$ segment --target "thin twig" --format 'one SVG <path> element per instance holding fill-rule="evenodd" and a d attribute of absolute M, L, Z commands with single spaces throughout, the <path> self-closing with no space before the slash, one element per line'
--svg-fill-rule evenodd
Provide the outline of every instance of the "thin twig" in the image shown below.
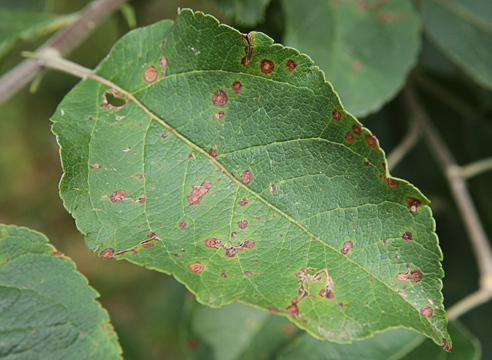
<path fill-rule="evenodd" d="M 464 180 L 460 174 L 460 168 L 457 164 L 451 153 L 434 127 L 413 90 L 407 86 L 403 92 L 404 99 L 412 116 L 419 124 L 422 132 L 432 154 L 446 176 L 472 245 L 475 255 L 480 274 L 480 289 L 475 293 L 470 295 L 448 310 L 454 316 L 458 316 L 470 309 L 492 298 L 492 252 L 489 241 L 479 218 L 478 214 Z"/>
<path fill-rule="evenodd" d="M 393 150 L 387 157 L 388 167 L 389 170 L 392 170 L 407 154 L 417 143 L 420 137 L 420 133 L 418 125 L 415 121 L 411 120 L 409 124 L 409 129 L 407 133 L 402 140 Z"/>
<path fill-rule="evenodd" d="M 484 159 L 476 161 L 466 165 L 462 166 L 459 173 L 463 178 L 468 179 L 487 171 L 492 170 L 492 158 L 486 158 L 488 159 Z"/>
<path fill-rule="evenodd" d="M 448 318 L 450 320 L 455 320 L 470 310 L 484 303 L 485 303 L 491 299 L 491 295 L 490 291 L 486 289 L 480 288 L 480 289 L 469 295 L 455 304 L 447 310 Z"/>
<path fill-rule="evenodd" d="M 100 23 L 108 17 L 115 11 L 123 5 L 127 0 L 94 0 L 78 13 L 78 18 L 72 24 L 60 30 L 38 49 L 37 52 L 43 52 L 49 49 L 57 50 L 61 56 L 67 55 L 84 41 L 96 27 Z M 5 74 L 0 79 L 0 104 L 9 98 L 31 81 L 42 68 L 37 58 L 31 58 L 24 61 Z"/>

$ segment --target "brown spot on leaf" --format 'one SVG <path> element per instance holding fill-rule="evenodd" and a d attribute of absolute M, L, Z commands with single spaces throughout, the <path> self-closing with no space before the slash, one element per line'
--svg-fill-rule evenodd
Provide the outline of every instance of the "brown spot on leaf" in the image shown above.
<path fill-rule="evenodd" d="M 52 254 L 57 257 L 63 256 L 65 254 L 59 251 L 52 251 Z"/>
<path fill-rule="evenodd" d="M 389 239 L 383 239 L 383 243 L 386 244 L 387 244 L 388 240 Z"/>
<path fill-rule="evenodd" d="M 391 178 L 386 177 L 384 178 L 386 185 L 387 183 L 387 186 L 395 188 L 396 187 L 398 187 L 398 182 Z"/>
<path fill-rule="evenodd" d="M 105 260 L 109 259 L 114 253 L 114 249 L 112 248 L 106 248 L 101 252 L 99 256 Z"/>
<path fill-rule="evenodd" d="M 361 136 L 362 132 L 361 126 L 360 128 L 358 125 L 353 125 L 352 128 L 353 133 L 358 136 Z"/>
<path fill-rule="evenodd" d="M 291 323 L 286 323 L 283 327 L 283 331 L 287 334 L 292 334 L 294 332 L 295 328 L 293 324 Z"/>
<path fill-rule="evenodd" d="M 187 224 L 185 220 L 183 220 L 179 223 L 178 227 L 181 229 L 183 229 L 187 227 Z"/>
<path fill-rule="evenodd" d="M 413 282 L 417 282 L 421 281 L 423 277 L 423 273 L 419 270 L 415 270 L 410 273 L 410 281 Z"/>
<path fill-rule="evenodd" d="M 238 222 L 237 223 L 240 229 L 245 229 L 248 225 L 248 221 L 244 219 L 245 220 L 242 220 Z"/>
<path fill-rule="evenodd" d="M 353 143 L 355 141 L 355 137 L 354 136 L 351 132 L 352 131 L 348 131 L 345 135 L 345 140 L 349 142 L 349 143 Z"/>
<path fill-rule="evenodd" d="M 274 65 L 273 61 L 267 59 L 263 59 L 261 62 L 260 67 L 261 71 L 266 74 L 267 74 L 271 73 L 274 69 Z"/>
<path fill-rule="evenodd" d="M 232 87 L 233 91 L 237 94 L 241 91 L 242 87 L 242 85 L 240 81 L 235 81 L 232 85 Z"/>
<path fill-rule="evenodd" d="M 154 82 L 157 78 L 158 74 L 156 69 L 154 66 L 150 66 L 145 70 L 144 75 L 144 80 L 149 83 Z"/>
<path fill-rule="evenodd" d="M 336 109 L 335 108 L 332 112 L 332 116 L 335 121 L 340 121 L 342 118 L 342 114 Z"/>
<path fill-rule="evenodd" d="M 193 186 L 192 191 L 187 197 L 188 201 L 190 205 L 194 205 L 199 203 L 201 202 L 203 197 L 207 194 L 212 186 L 212 184 L 209 180 L 205 180 L 200 186 Z"/>
<path fill-rule="evenodd" d="M 329 299 L 333 299 L 334 298 L 334 294 L 332 290 L 330 289 L 328 289 L 328 290 L 324 288 L 320 290 L 319 295 L 323 297 L 325 297 Z"/>
<path fill-rule="evenodd" d="M 221 238 L 207 238 L 205 241 L 205 245 L 210 248 L 220 248 L 221 240 Z"/>
<path fill-rule="evenodd" d="M 244 198 L 239 200 L 238 203 L 239 206 L 244 206 L 248 204 L 248 198 L 246 197 Z"/>
<path fill-rule="evenodd" d="M 168 132 L 166 131 L 164 131 L 161 136 L 163 138 L 167 138 L 168 134 Z"/>
<path fill-rule="evenodd" d="M 375 148 L 377 145 L 377 138 L 375 136 L 367 135 L 366 134 L 365 139 L 366 141 L 370 147 Z"/>
<path fill-rule="evenodd" d="M 240 245 L 242 245 L 242 247 L 247 248 L 252 248 L 256 245 L 255 244 L 254 240 L 248 239 L 244 240 Z"/>
<path fill-rule="evenodd" d="M 165 73 L 167 69 L 168 64 L 168 60 L 167 59 L 164 55 L 160 58 L 159 63 L 159 64 L 163 66 L 163 70 L 160 75 L 161 77 L 165 76 Z"/>
<path fill-rule="evenodd" d="M 90 169 L 95 169 L 93 168 L 101 169 L 101 165 L 99 164 L 92 164 L 91 166 L 90 164 Z"/>
<path fill-rule="evenodd" d="M 274 184 L 270 183 L 270 192 L 273 194 L 275 192 L 276 188 Z"/>
<path fill-rule="evenodd" d="M 420 309 L 420 313 L 426 317 L 427 318 L 428 318 L 432 317 L 433 313 L 433 309 L 429 306 L 424 306 Z"/>
<path fill-rule="evenodd" d="M 445 342 L 445 346 L 443 348 L 445 351 L 450 352 L 451 352 L 451 346 L 449 342 L 449 340 L 448 342 L 445 338 L 444 340 Z"/>
<path fill-rule="evenodd" d="M 286 311 L 290 314 L 295 318 L 298 317 L 299 313 L 299 311 L 298 307 L 296 303 L 294 303 L 286 307 Z"/>
<path fill-rule="evenodd" d="M 364 163 L 365 166 L 369 166 L 369 164 L 370 164 L 368 160 L 365 160 Z"/>
<path fill-rule="evenodd" d="M 223 119 L 225 116 L 224 110 L 223 112 L 222 110 L 220 111 L 219 112 L 214 114 L 214 117 L 217 119 Z"/>
<path fill-rule="evenodd" d="M 339 303 L 336 305 L 340 308 L 343 308 L 344 306 L 344 304 L 343 303 Z"/>
<path fill-rule="evenodd" d="M 208 152 L 210 156 L 212 156 L 214 158 L 218 157 L 217 156 L 217 150 L 216 152 L 217 148 L 215 147 L 208 150 L 210 151 Z"/>
<path fill-rule="evenodd" d="M 217 91 L 214 94 L 212 100 L 214 105 L 215 104 L 220 106 L 224 106 L 227 103 L 228 99 L 228 97 L 226 93 L 221 89 Z"/>
<path fill-rule="evenodd" d="M 411 232 L 410 231 L 406 231 L 402 236 L 403 239 L 407 241 L 412 240 L 413 240 L 413 236 Z"/>
<path fill-rule="evenodd" d="M 154 246 L 154 244 L 152 243 L 145 243 L 141 245 L 145 248 L 149 248 Z"/>
<path fill-rule="evenodd" d="M 251 170 L 247 169 L 248 170 L 245 170 L 241 176 L 241 179 L 243 183 L 250 183 L 252 181 L 253 177 L 253 172 Z"/>
<path fill-rule="evenodd" d="M 245 271 L 243 272 L 245 276 L 248 276 L 253 274 L 253 272 L 248 270 L 249 271 Z"/>
<path fill-rule="evenodd" d="M 415 198 L 411 197 L 407 197 L 406 199 L 408 210 L 409 208 L 410 213 L 413 213 L 418 211 L 418 209 L 422 204 L 423 203 L 419 200 Z"/>
<path fill-rule="evenodd" d="M 141 195 L 138 199 L 137 202 L 142 203 L 142 204 L 146 202 L 146 198 L 145 195 Z"/>
<path fill-rule="evenodd" d="M 270 312 L 278 314 L 279 313 L 281 312 L 278 310 L 278 309 L 270 307 L 265 308 Z"/>
<path fill-rule="evenodd" d="M 346 241 L 343 245 L 343 250 L 342 248 L 341 253 L 345 255 L 346 254 L 353 248 L 353 242 L 349 240 L 350 241 Z"/>
<path fill-rule="evenodd" d="M 351 64 L 354 69 L 357 70 L 361 69 L 362 65 L 361 61 L 356 60 L 351 63 L 353 64 Z"/>
<path fill-rule="evenodd" d="M 290 59 L 289 59 L 286 64 L 287 69 L 291 72 L 297 67 L 297 63 L 294 60 Z"/>
<path fill-rule="evenodd" d="M 227 257 L 231 258 L 235 256 L 236 254 L 236 250 L 232 249 L 228 249 L 228 251 L 227 249 L 224 256 Z"/>
<path fill-rule="evenodd" d="M 224 269 L 222 269 L 221 272 L 220 276 L 224 278 L 227 278 L 227 275 L 225 274 L 226 270 Z"/>
<path fill-rule="evenodd" d="M 231 234 L 231 238 L 235 238 L 237 234 L 236 232 L 232 232 Z"/>
<path fill-rule="evenodd" d="M 204 270 L 204 268 L 203 264 L 199 261 L 196 262 L 189 265 L 188 266 L 189 270 L 190 270 L 195 273 L 199 274 L 200 273 Z"/>
<path fill-rule="evenodd" d="M 114 203 L 117 203 L 124 199 L 127 199 L 127 194 L 125 191 L 121 190 L 117 190 L 110 196 L 110 200 Z"/>

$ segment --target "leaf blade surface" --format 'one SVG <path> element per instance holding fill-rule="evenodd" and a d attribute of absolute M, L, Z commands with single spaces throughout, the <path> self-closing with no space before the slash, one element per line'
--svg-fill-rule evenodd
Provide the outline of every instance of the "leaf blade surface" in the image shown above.
<path fill-rule="evenodd" d="M 168 20 L 130 33 L 115 45 L 107 59 L 97 68 L 98 79 L 84 79 L 60 105 L 54 117 L 53 132 L 58 136 L 64 172 L 60 187 L 65 206 L 77 220 L 77 226 L 85 234 L 88 246 L 103 257 L 120 257 L 173 275 L 195 293 L 199 301 L 216 307 L 236 300 L 283 313 L 315 336 L 344 342 L 395 326 L 411 326 L 442 344 L 447 319 L 442 305 L 440 251 L 427 198 L 405 181 L 392 179 L 386 171 L 385 159 L 375 137 L 343 109 L 330 84 L 307 56 L 275 43 L 262 33 L 251 33 L 247 37 L 205 15 L 184 9 L 174 24 Z M 105 102 L 111 92 L 129 100 L 119 108 Z M 424 276 L 417 281 L 396 281 L 396 277 L 411 270 Z M 429 297 L 435 304 L 427 319 L 420 310 L 429 306 Z"/>
<path fill-rule="evenodd" d="M 29 229 L 12 226 L 0 225 L 0 333 L 1 355 L 7 359 L 57 357 L 67 359 L 121 359 L 121 351 L 107 313 L 94 299 L 98 296 L 97 292 L 87 284 L 87 279 L 75 270 L 75 264 L 52 247 L 44 235 Z"/>

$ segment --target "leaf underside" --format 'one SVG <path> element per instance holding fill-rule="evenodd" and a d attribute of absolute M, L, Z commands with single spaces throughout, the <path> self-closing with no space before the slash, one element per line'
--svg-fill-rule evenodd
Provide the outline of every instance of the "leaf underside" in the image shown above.
<path fill-rule="evenodd" d="M 236 300 L 288 316 L 299 326 L 317 337 L 342 342 L 363 338 L 392 327 L 405 326 L 426 334 L 438 344 L 449 341 L 441 295 L 442 257 L 428 200 L 410 183 L 389 177 L 377 139 L 345 110 L 323 74 L 306 55 L 275 43 L 261 32 L 244 35 L 208 16 L 183 9 L 175 22 L 165 21 L 133 31 L 121 39 L 95 71 L 100 78 L 83 80 L 65 97 L 53 118 L 53 130 L 59 141 L 64 173 L 59 187 L 66 207 L 76 220 L 79 230 L 86 235 L 87 246 L 104 258 L 125 258 L 137 264 L 174 275 L 192 291 L 200 302 L 216 307 Z"/>
<path fill-rule="evenodd" d="M 29 229 L 0 225 L 0 358 L 5 359 L 121 359 L 121 351 L 107 313 L 95 299 L 98 295 L 96 291 L 87 285 L 87 279 L 75 270 L 75 264 L 52 247 L 44 235 Z"/>

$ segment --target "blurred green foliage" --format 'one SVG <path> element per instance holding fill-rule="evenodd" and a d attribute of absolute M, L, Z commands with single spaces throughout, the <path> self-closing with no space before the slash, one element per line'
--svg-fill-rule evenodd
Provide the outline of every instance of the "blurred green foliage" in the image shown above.
<path fill-rule="evenodd" d="M 50 71 L 44 75 L 36 94 L 31 94 L 25 89 L 0 106 L 0 223 L 30 227 L 46 234 L 57 248 L 73 259 L 82 273 L 89 278 L 89 283 L 101 293 L 100 301 L 109 312 L 124 351 L 124 359 L 185 359 L 190 350 L 197 349 L 196 344 L 187 342 L 183 336 L 186 320 L 182 315 L 187 291 L 171 277 L 120 261 L 101 261 L 88 250 L 71 217 L 65 210 L 59 197 L 57 185 L 61 175 L 57 144 L 50 130 L 51 123 L 49 119 L 57 105 L 78 80 L 66 74 Z M 492 156 L 492 93 L 475 82 L 457 62 L 447 56 L 449 52 L 432 40 L 436 36 L 424 27 L 422 50 L 416 67 L 408 80 L 415 84 L 431 117 L 460 165 Z M 478 276 L 475 260 L 464 228 L 444 178 L 424 142 L 420 142 L 392 172 L 393 176 L 404 178 L 417 186 L 431 201 L 444 258 L 443 266 L 446 273 L 443 292 L 447 308 L 478 288 Z M 143 26 L 165 18 L 175 19 L 178 7 L 188 7 L 214 15 L 221 21 L 246 32 L 253 29 L 265 32 L 279 42 L 284 42 L 285 24 L 285 12 L 281 0 L 274 0 L 269 3 L 261 23 L 248 27 L 229 18 L 216 2 L 203 0 L 175 1 L 142 0 L 129 3 L 135 8 L 137 26 Z M 397 94 L 396 97 L 375 113 L 359 120 L 376 134 L 387 155 L 403 138 L 408 128 L 407 110 Z M 130 29 L 122 13 L 117 13 L 101 25 L 68 59 L 92 69 L 104 58 L 116 40 Z M 484 359 L 492 358 L 492 303 L 489 302 L 472 310 L 460 319 L 481 341 Z M 492 172 L 487 172 L 467 181 L 487 232 L 492 235 Z M 0 60 L 0 74 L 4 73 L 21 61 L 20 50 L 33 50 L 49 37 L 45 36 L 25 43 L 16 43 L 11 52 Z M 89 1 L 81 0 L 52 0 L 48 9 L 55 14 L 68 14 L 79 10 Z M 16 1 L 21 10 L 35 1 Z M 464 1 L 455 1 L 462 6 Z M 489 72 L 492 61 L 488 61 Z"/>

